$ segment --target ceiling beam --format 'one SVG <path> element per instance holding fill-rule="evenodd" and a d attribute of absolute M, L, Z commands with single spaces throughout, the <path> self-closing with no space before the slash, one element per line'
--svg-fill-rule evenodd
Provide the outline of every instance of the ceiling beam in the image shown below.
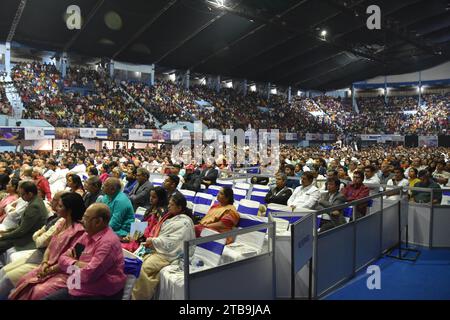
<path fill-rule="evenodd" d="M 295 33 L 287 37 L 287 38 L 275 43 L 272 45 L 241 61 L 238 65 L 235 66 L 231 69 L 237 69 L 251 61 L 267 52 L 268 52 L 280 46 L 285 43 L 298 38 L 303 35 L 307 35 L 306 34 L 300 33 Z M 329 16 L 314 24 L 312 27 L 313 28 L 322 24 L 332 19 L 338 15 L 338 13 L 336 13 Z M 301 52 L 303 53 L 308 51 L 308 50 Z"/>
<path fill-rule="evenodd" d="M 219 49 L 213 53 L 197 63 L 195 65 L 191 66 L 190 70 L 192 70 L 205 63 L 214 57 L 234 46 L 245 39 L 266 27 L 269 24 L 265 23 L 264 23 L 259 26 L 253 29 L 244 35 L 235 40 L 227 45 Z M 292 6 L 281 13 L 276 15 L 269 20 L 269 22 L 272 22 L 278 19 L 280 19 L 287 14 L 300 6 L 304 3 L 308 1 L 309 0 L 303 0 L 298 2 Z"/>
<path fill-rule="evenodd" d="M 197 29 L 196 30 L 181 41 L 174 47 L 170 49 L 158 58 L 155 62 L 155 65 L 159 63 L 171 54 L 180 48 L 186 43 L 195 37 L 225 15 L 228 12 L 224 11 L 221 11 L 220 13 Z M 238 4 L 237 2 L 233 7 L 233 8 L 237 6 Z"/>
<path fill-rule="evenodd" d="M 326 71 L 319 73 L 317 73 L 313 76 L 306 79 L 304 79 L 295 83 L 294 86 L 299 86 L 299 84 L 304 83 L 308 81 L 313 79 L 318 78 L 321 76 L 329 74 L 331 72 L 333 72 L 344 68 L 353 63 L 357 62 L 361 62 L 361 60 L 352 60 L 354 61 L 350 61 L 344 64 L 331 69 L 327 69 Z"/>
<path fill-rule="evenodd" d="M 295 75 L 300 73 L 307 69 L 315 66 L 324 62 L 328 61 L 345 54 L 345 52 L 341 51 L 330 55 L 328 55 L 324 58 L 317 60 L 316 60 L 312 63 L 307 64 L 303 65 L 300 69 L 296 69 L 290 72 L 282 74 L 284 75 L 275 79 L 274 78 L 274 82 L 276 80 L 282 82 L 281 80 L 288 78 L 292 78 L 292 75 Z"/>
<path fill-rule="evenodd" d="M 272 63 L 266 67 L 258 69 L 255 75 L 266 73 L 270 70 L 287 62 L 291 61 L 300 57 L 304 54 L 310 51 L 320 47 L 323 45 L 328 44 L 328 41 L 322 41 L 317 45 L 301 51 L 299 52 L 294 52 L 279 60 Z M 339 39 L 349 34 L 362 27 L 366 24 L 365 20 L 360 23 L 354 26 L 348 30 L 339 34 L 334 37 L 335 40 Z M 358 56 L 371 59 L 363 53 L 358 51 L 351 50 L 347 50 L 346 46 L 347 48 L 352 46 L 344 44 L 342 50 L 348 51 Z M 389 11 L 384 14 L 392 14 L 405 7 L 402 6 Z M 365 1 L 354 2 L 353 8 L 357 5 L 362 5 Z M 318 26 L 322 25 L 325 21 L 320 21 L 313 26 Z M 376 62 L 383 64 L 385 62 L 378 58 L 377 58 Z M 332 16 L 334 17 L 340 14 L 340 11 Z M 329 21 L 329 18 L 324 19 Z M 417 0 L 414 2 L 421 1 Z"/>
<path fill-rule="evenodd" d="M 63 47 L 63 52 L 67 52 L 86 28 L 89 23 L 90 22 L 101 7 L 105 1 L 106 0 L 98 0 L 94 7 L 91 10 L 88 15 L 85 22 L 82 26 Z"/>
<path fill-rule="evenodd" d="M 24 10 L 27 3 L 27 0 L 21 0 L 16 11 L 16 13 L 11 25 L 11 27 L 7 37 L 6 42 L 11 43 L 15 34 L 18 24 L 19 26 L 20 20 Z"/>
<path fill-rule="evenodd" d="M 405 41 L 423 50 L 432 54 L 436 52 L 433 46 L 426 43 L 419 38 L 413 37 L 406 27 L 399 28 L 395 27 L 396 24 L 399 25 L 398 21 L 391 17 L 387 17 L 383 24 L 382 30 L 396 36 Z M 354 17 L 354 9 L 348 7 L 343 4 L 341 0 L 326 0 L 327 3 L 336 8 L 346 15 Z M 360 19 L 365 22 L 365 16 L 360 15 Z M 409 3 L 406 7 L 410 5 L 414 3 Z"/>
<path fill-rule="evenodd" d="M 159 11 L 154 15 L 135 33 L 133 35 L 129 40 L 112 55 L 112 59 L 114 59 L 125 50 L 135 41 L 147 30 L 166 12 L 179 0 L 171 0 Z"/>

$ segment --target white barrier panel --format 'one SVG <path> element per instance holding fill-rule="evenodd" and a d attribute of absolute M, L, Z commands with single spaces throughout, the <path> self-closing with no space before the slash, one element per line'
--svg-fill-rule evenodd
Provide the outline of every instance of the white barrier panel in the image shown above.
<path fill-rule="evenodd" d="M 410 203 L 408 213 L 409 239 L 409 243 L 413 244 L 425 246 L 430 246 L 430 232 L 431 210 L 431 206 L 427 204 Z"/>
<path fill-rule="evenodd" d="M 291 264 L 291 236 L 276 236 L 276 243 L 275 257 L 276 261 L 276 298 L 291 298 L 291 275 L 292 271 Z M 305 265 L 296 275 L 295 280 L 295 298 L 301 298 L 308 297 L 309 281 L 309 266 Z"/>
<path fill-rule="evenodd" d="M 382 251 L 389 249 L 398 244 L 399 237 L 398 233 L 399 229 L 399 206 L 403 202 L 397 201 L 393 201 L 385 200 L 383 204 L 382 233 Z M 406 224 L 406 218 L 402 222 Z"/>
<path fill-rule="evenodd" d="M 381 250 L 381 232 L 380 234 L 381 226 L 381 212 L 375 212 L 360 219 L 356 221 L 356 251 L 355 266 L 356 270 L 360 269 L 375 258 L 379 257 Z"/>
<path fill-rule="evenodd" d="M 316 294 L 319 296 L 338 283 L 349 278 L 353 273 L 354 249 L 354 224 L 350 223 L 338 227 L 318 235 L 317 244 L 316 271 Z"/>
<path fill-rule="evenodd" d="M 275 285 L 274 275 L 275 271 L 273 261 L 273 252 L 261 255 L 211 269 L 190 274 L 188 276 L 187 296 L 189 300 L 246 300 L 250 299 L 259 300 L 271 300 L 275 299 L 274 291 Z"/>
<path fill-rule="evenodd" d="M 433 234 L 432 243 L 432 247 L 450 247 L 450 206 L 434 206 L 433 209 L 433 219 L 432 236 Z"/>

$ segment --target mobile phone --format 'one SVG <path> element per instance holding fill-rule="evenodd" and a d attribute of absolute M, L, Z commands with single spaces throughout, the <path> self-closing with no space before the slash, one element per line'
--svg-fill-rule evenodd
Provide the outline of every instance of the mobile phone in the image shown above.
<path fill-rule="evenodd" d="M 79 243 L 78 242 L 75 246 L 75 251 L 76 259 L 79 259 L 81 255 L 85 248 L 85 246 L 83 244 Z"/>

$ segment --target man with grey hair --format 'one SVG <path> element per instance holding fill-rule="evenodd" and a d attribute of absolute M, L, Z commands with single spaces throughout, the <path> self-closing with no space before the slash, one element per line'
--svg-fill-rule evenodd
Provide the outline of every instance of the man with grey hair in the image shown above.
<path fill-rule="evenodd" d="M 32 177 L 38 189 L 38 195 L 39 193 L 42 198 L 46 198 L 50 203 L 52 196 L 49 183 L 47 179 L 43 176 L 43 169 L 40 167 L 34 167 L 32 171 Z"/>
<path fill-rule="evenodd" d="M 144 168 L 138 168 L 137 170 L 136 177 L 137 183 L 128 195 L 128 196 L 131 201 L 133 205 L 135 211 L 138 207 L 142 207 L 148 209 L 150 205 L 150 191 L 153 187 L 149 180 L 149 171 Z"/>
<path fill-rule="evenodd" d="M 278 173 L 276 176 L 276 186 L 270 190 L 267 194 L 265 198 L 265 202 L 268 204 L 270 203 L 274 203 L 283 205 L 287 205 L 287 202 L 289 198 L 290 198 L 292 194 L 292 190 L 286 186 L 287 177 L 286 174 L 282 173 Z"/>
<path fill-rule="evenodd" d="M 86 180 L 84 185 L 85 189 L 87 192 L 83 197 L 83 199 L 85 203 L 86 208 L 90 206 L 91 204 L 95 203 L 101 194 L 102 184 L 98 176 L 91 176 Z"/>
<path fill-rule="evenodd" d="M 121 190 L 121 183 L 119 179 L 110 177 L 103 184 L 102 189 L 104 196 L 98 199 L 97 202 L 106 204 L 110 208 L 111 214 L 111 220 L 109 221 L 109 225 L 118 236 L 121 237 L 127 236 L 129 234 L 131 225 L 134 221 L 134 212 L 133 207 L 131 202 L 128 198 Z"/>

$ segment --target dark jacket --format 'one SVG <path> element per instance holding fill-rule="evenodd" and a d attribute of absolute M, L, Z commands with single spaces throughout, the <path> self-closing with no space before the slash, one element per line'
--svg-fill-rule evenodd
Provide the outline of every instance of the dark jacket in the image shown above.
<path fill-rule="evenodd" d="M 34 233 L 46 224 L 48 213 L 43 201 L 38 195 L 27 206 L 22 216 L 19 226 L 11 231 L 4 234 L 0 239 L 0 252 L 4 250 L 5 251 L 14 246 L 18 251 L 36 248 L 32 237 Z"/>
<path fill-rule="evenodd" d="M 128 195 L 128 196 L 132 203 L 135 212 L 138 207 L 149 208 L 150 204 L 150 191 L 153 187 L 152 183 L 149 182 L 151 181 L 146 181 L 143 185 L 136 184 L 132 190 Z"/>
<path fill-rule="evenodd" d="M 267 194 L 265 198 L 265 200 L 266 204 L 273 203 L 284 205 L 287 205 L 288 200 L 292 194 L 292 190 L 285 186 L 284 188 L 280 190 L 279 191 L 277 187 L 272 188 Z"/>
<path fill-rule="evenodd" d="M 184 178 L 185 181 L 182 186 L 181 189 L 184 189 L 193 191 L 197 192 L 201 190 L 201 180 L 200 175 L 201 174 L 193 172 L 195 173 L 190 173 L 185 175 Z"/>
<path fill-rule="evenodd" d="M 89 192 L 84 195 L 83 198 L 85 205 L 86 209 L 87 208 L 92 204 L 96 202 L 98 198 L 101 194 L 101 191 L 97 192 L 99 193 L 93 194 Z"/>
<path fill-rule="evenodd" d="M 331 195 L 328 193 L 322 195 L 318 203 L 317 210 L 321 210 L 327 208 L 340 205 L 346 203 L 346 199 L 340 192 L 336 192 L 338 193 L 330 200 Z M 337 211 L 333 211 L 328 214 L 331 220 L 322 220 L 320 231 L 322 232 L 331 229 L 335 227 L 346 223 L 342 210 Z"/>
<path fill-rule="evenodd" d="M 218 169 L 214 168 L 209 168 L 211 169 L 205 169 L 201 172 L 200 177 L 201 181 L 205 180 L 211 182 L 210 186 L 215 184 L 218 177 Z"/>

